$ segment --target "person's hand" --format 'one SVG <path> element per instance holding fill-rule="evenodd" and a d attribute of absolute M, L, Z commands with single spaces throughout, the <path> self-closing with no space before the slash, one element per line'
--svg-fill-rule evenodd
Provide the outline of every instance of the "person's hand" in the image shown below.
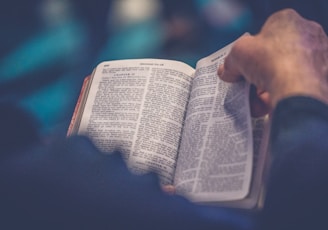
<path fill-rule="evenodd" d="M 219 77 L 224 80 L 230 82 L 237 81 L 243 77 L 257 88 L 258 94 L 264 106 L 268 105 L 272 108 L 282 99 L 290 96 L 299 95 L 314 97 L 328 104 L 328 39 L 322 28 L 318 23 L 311 21 L 305 19 L 293 10 L 287 9 L 278 12 L 270 16 L 262 28 L 259 34 L 254 36 L 248 35 L 244 36 L 237 40 L 228 56 L 226 57 L 224 65 L 219 68 L 218 73 Z"/>
<path fill-rule="evenodd" d="M 168 194 L 170 195 L 174 195 L 176 192 L 175 187 L 172 185 L 164 185 L 162 186 L 161 186 L 163 191 Z"/>
<path fill-rule="evenodd" d="M 270 98 L 268 93 L 264 91 L 258 89 L 253 85 L 251 85 L 250 92 L 250 96 L 249 101 L 250 99 L 250 108 L 251 116 L 254 117 L 260 117 L 265 115 L 271 112 L 270 103 Z"/>

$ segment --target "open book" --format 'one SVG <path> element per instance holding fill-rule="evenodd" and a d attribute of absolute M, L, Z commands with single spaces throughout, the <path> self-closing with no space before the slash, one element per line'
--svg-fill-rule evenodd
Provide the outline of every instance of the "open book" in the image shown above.
<path fill-rule="evenodd" d="M 249 86 L 246 82 L 228 83 L 222 82 L 217 75 L 218 65 L 222 63 L 230 48 L 231 44 L 205 58 L 198 61 L 195 69 L 186 64 L 178 61 L 155 59 L 142 59 L 110 61 L 101 63 L 96 67 L 91 76 L 85 79 L 77 105 L 69 128 L 68 135 L 87 135 L 101 151 L 110 153 L 114 150 L 120 150 L 128 166 L 133 172 L 142 173 L 150 171 L 156 171 L 160 177 L 161 183 L 174 185 L 177 192 L 196 202 L 227 205 L 232 207 L 253 208 L 257 206 L 261 193 L 267 156 L 267 138 L 266 123 L 264 118 L 252 119 L 250 115 L 249 98 Z"/>

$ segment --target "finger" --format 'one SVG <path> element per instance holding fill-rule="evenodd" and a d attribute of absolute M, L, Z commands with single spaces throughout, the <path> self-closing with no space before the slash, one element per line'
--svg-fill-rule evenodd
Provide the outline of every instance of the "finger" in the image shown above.
<path fill-rule="evenodd" d="M 228 55 L 225 60 L 224 63 L 219 66 L 217 73 L 220 79 L 227 82 L 235 82 L 241 80 L 242 78 L 241 74 L 239 73 L 237 69 L 232 66 L 231 61 L 232 63 L 230 56 Z"/>
<path fill-rule="evenodd" d="M 266 91 L 262 91 L 258 90 L 257 93 L 258 98 L 269 108 L 267 109 L 271 109 L 271 101 L 270 94 Z"/>
<path fill-rule="evenodd" d="M 244 69 L 242 68 L 247 62 L 247 54 L 249 51 L 249 45 L 248 47 L 249 40 L 252 36 L 248 34 L 245 34 L 245 35 L 241 37 L 236 41 L 232 47 L 230 52 L 226 57 L 224 61 L 223 65 L 220 65 L 217 72 L 218 76 L 224 81 L 229 82 L 235 82 L 240 80 L 243 79 L 243 75 L 244 73 L 240 70 Z"/>
<path fill-rule="evenodd" d="M 164 185 L 163 187 L 162 185 L 162 190 L 166 193 L 171 195 L 175 194 L 175 187 L 171 185 Z"/>
<path fill-rule="evenodd" d="M 256 89 L 257 88 L 253 85 L 251 86 L 250 97 L 250 102 L 251 116 L 254 117 L 259 117 L 263 116 L 267 114 L 271 111 L 270 101 L 270 97 L 268 93 L 264 91 Z"/>

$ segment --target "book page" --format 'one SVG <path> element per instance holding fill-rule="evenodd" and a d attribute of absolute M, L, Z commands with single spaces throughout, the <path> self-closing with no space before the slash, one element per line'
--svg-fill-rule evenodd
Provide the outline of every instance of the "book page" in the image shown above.
<path fill-rule="evenodd" d="M 250 191 L 246 199 L 242 202 L 244 206 L 262 208 L 263 204 L 263 200 L 259 200 L 265 195 L 265 190 L 264 192 L 267 176 L 268 171 L 270 164 L 269 144 L 270 124 L 270 119 L 269 115 L 257 118 L 252 118 L 253 134 L 253 147 L 254 151 L 253 162 L 253 166 L 252 179 Z"/>
<path fill-rule="evenodd" d="M 235 83 L 227 83 L 220 80 L 217 75 L 218 64 L 223 63 L 225 55 L 230 51 L 230 45 L 223 49 L 205 58 L 198 62 L 195 75 L 192 86 L 185 122 L 176 171 L 174 184 L 178 192 L 197 202 L 213 202 L 240 199 L 246 197 L 249 191 L 252 172 L 253 149 L 252 126 L 250 115 L 249 100 L 249 86 L 246 82 L 242 81 Z"/>
<path fill-rule="evenodd" d="M 149 59 L 141 59 L 137 60 L 126 60 L 103 62 L 97 68 L 92 78 L 92 82 L 79 128 L 78 135 L 87 135 L 102 152 L 110 152 L 120 149 L 130 169 L 135 172 L 142 173 L 150 171 L 156 171 L 164 184 L 172 183 L 174 169 L 186 106 L 190 91 L 191 82 L 194 69 L 183 63 L 174 61 Z"/>
<path fill-rule="evenodd" d="M 216 203 L 217 205 L 248 209 L 261 209 L 263 205 L 263 200 L 265 196 L 265 187 L 267 176 L 268 170 L 270 167 L 270 156 L 268 146 L 269 140 L 270 126 L 270 122 L 269 115 L 257 118 L 252 118 L 253 140 L 253 167 L 252 171 L 250 191 L 246 197 L 240 200 L 228 201 L 224 202 Z"/>

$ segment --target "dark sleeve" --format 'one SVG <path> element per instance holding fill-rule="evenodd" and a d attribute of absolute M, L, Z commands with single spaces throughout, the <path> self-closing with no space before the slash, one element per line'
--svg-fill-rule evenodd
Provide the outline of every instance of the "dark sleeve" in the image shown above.
<path fill-rule="evenodd" d="M 262 218 L 263 229 L 328 229 L 327 213 L 328 201 L 328 106 L 319 101 L 311 98 L 303 97 L 291 97 L 280 102 L 274 110 L 271 133 L 271 152 L 273 157 L 272 166 L 269 178 L 268 191 Z"/>
<path fill-rule="evenodd" d="M 251 229 L 252 224 L 250 220 L 234 212 L 220 208 L 203 207 L 191 203 L 182 197 L 164 194 L 161 190 L 156 175 L 152 173 L 141 176 L 132 175 L 127 169 L 119 153 L 113 153 L 109 155 L 102 154 L 93 146 L 89 140 L 79 137 L 58 141 L 55 144 L 26 153 L 14 155 L 0 162 L 0 229 L 121 229 L 186 229 L 190 230 L 195 229 L 234 229 L 238 230 L 245 229 Z"/>

